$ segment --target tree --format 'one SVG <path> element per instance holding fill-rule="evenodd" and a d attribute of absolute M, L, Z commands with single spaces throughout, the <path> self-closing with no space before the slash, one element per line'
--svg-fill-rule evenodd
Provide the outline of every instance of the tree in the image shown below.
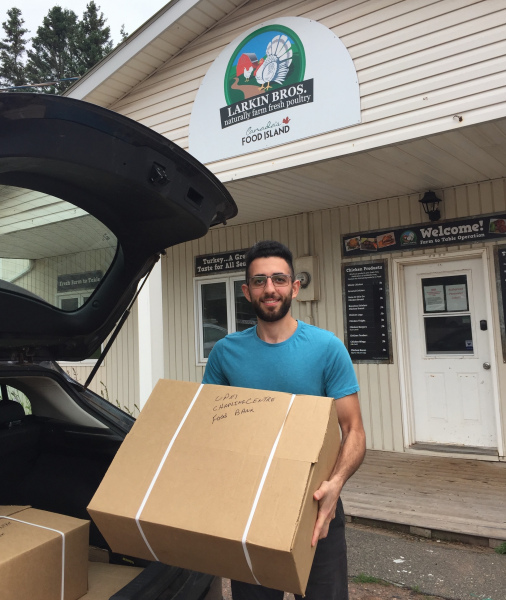
<path fill-rule="evenodd" d="M 27 51 L 28 57 L 26 68 L 27 75 L 31 83 L 39 83 L 59 80 L 65 78 L 75 77 L 78 73 L 78 54 L 76 46 L 78 35 L 78 26 L 76 14 L 70 10 L 56 6 L 49 10 L 47 15 L 43 20 L 43 25 L 38 27 L 36 36 L 32 40 L 32 49 Z M 70 82 L 62 82 L 48 88 L 43 90 L 50 93 L 63 92 Z"/>
<path fill-rule="evenodd" d="M 28 58 L 26 70 L 31 83 L 40 83 L 81 76 L 109 53 L 113 47 L 110 38 L 110 28 L 104 25 L 106 20 L 95 2 L 91 0 L 87 5 L 81 22 L 73 11 L 56 6 L 50 9 L 41 26 L 37 30 L 37 34 L 32 40 L 32 49 L 28 51 Z M 73 81 L 63 81 L 39 90 L 48 93 L 62 93 Z"/>
<path fill-rule="evenodd" d="M 92 0 L 87 5 L 82 20 L 78 23 L 78 28 L 76 44 L 77 50 L 77 63 L 78 74 L 82 75 L 96 64 L 110 52 L 113 46 L 110 36 L 110 28 L 105 26 L 105 21 L 103 13 L 99 13 L 100 8 Z"/>
<path fill-rule="evenodd" d="M 125 26 L 126 25 L 122 24 L 120 30 L 120 34 L 121 38 L 120 43 L 126 40 L 129 35 L 125 30 Z"/>
<path fill-rule="evenodd" d="M 2 83 L 8 86 L 20 86 L 26 83 L 25 67 L 23 61 L 27 40 L 23 37 L 29 31 L 23 27 L 24 21 L 18 8 L 12 8 L 7 11 L 8 20 L 2 23 L 6 36 L 0 44 L 0 76 Z"/>

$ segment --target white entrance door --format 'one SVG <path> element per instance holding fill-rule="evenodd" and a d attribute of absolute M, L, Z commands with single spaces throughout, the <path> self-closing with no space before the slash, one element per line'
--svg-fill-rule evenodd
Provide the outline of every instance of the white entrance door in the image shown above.
<path fill-rule="evenodd" d="M 405 291 L 413 424 L 415 443 L 452 445 L 468 447 L 497 448 L 490 348 L 491 323 L 487 323 L 487 308 L 484 290 L 483 265 L 481 258 L 405 266 Z"/>

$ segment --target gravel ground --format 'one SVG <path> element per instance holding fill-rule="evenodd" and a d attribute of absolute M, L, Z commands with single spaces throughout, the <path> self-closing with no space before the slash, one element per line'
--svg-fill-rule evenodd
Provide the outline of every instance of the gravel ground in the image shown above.
<path fill-rule="evenodd" d="M 506 600 L 506 556 L 497 555 L 491 548 L 484 546 L 473 546 L 456 542 L 446 542 L 436 539 L 428 539 L 397 532 L 353 524 L 348 524 L 347 529 L 349 581 L 349 600 L 440 600 L 444 599 L 463 600 Z M 232 600 L 229 580 L 222 580 L 222 600 Z M 356 580 L 364 579 L 363 573 L 377 583 L 360 583 Z M 285 594 L 284 600 L 294 600 L 293 594 Z M 212 600 L 219 600 L 220 591 L 218 583 L 216 591 L 218 597 Z"/>
<path fill-rule="evenodd" d="M 391 585 L 387 585 L 366 583 L 355 583 L 350 580 L 349 587 L 349 600 L 430 600 L 430 596 L 420 594 L 408 589 Z M 230 581 L 224 579 L 222 583 L 222 588 L 223 600 L 232 600 L 230 585 Z M 294 600 L 294 595 L 285 593 L 284 600 Z"/>

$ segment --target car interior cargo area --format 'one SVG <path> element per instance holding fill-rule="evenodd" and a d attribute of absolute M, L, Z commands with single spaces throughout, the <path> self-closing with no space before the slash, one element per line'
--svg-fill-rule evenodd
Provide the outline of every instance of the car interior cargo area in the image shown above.
<path fill-rule="evenodd" d="M 44 510 L 63 514 L 82 519 L 89 519 L 86 506 L 104 475 L 121 442 L 121 438 L 99 423 L 86 425 L 66 420 L 64 412 L 59 414 L 50 401 L 45 402 L 40 388 L 36 397 L 31 392 L 35 383 L 41 381 L 39 376 L 18 379 L 0 379 L 2 398 L 0 402 L 0 504 L 28 505 Z M 90 535 L 90 544 L 105 547 L 103 538 L 92 524 Z M 61 398 L 65 396 L 64 390 L 54 382 L 43 388 Z M 75 406 L 76 414 L 82 413 L 87 416 L 80 421 L 95 420 Z M 67 406 L 74 402 L 68 397 Z M 42 413 L 36 412 L 39 407 Z"/>
<path fill-rule="evenodd" d="M 102 401 L 109 412 L 109 427 L 93 415 L 90 406 L 81 405 L 72 393 L 73 382 L 63 377 L 58 381 L 50 370 L 43 374 L 42 367 L 32 367 L 32 374 L 20 376 L 12 373 L 0 379 L 0 516 L 5 515 L 19 528 L 19 519 L 26 526 L 27 519 L 19 515 L 41 514 L 52 521 L 69 519 L 86 526 L 86 531 L 80 535 L 86 546 L 85 553 L 81 548 L 78 554 L 81 567 L 85 564 L 88 580 L 88 590 L 82 587 L 64 596 L 65 600 L 133 600 L 137 598 L 166 599 L 176 597 L 188 600 L 200 600 L 205 597 L 213 580 L 212 576 L 185 569 L 114 553 L 90 518 L 86 509 L 117 452 L 124 436 L 135 420 L 107 402 Z M 60 570 L 59 551 L 52 550 L 54 556 L 47 569 L 53 575 Z M 37 600 L 61 600 L 60 590 L 56 588 L 53 576 L 51 586 L 57 590 L 44 597 L 37 594 Z M 0 574 L 5 560 L 12 560 L 12 556 L 5 556 L 12 544 L 0 545 Z M 38 549 L 36 539 L 27 552 L 48 552 L 44 548 Z M 26 566 L 28 560 L 25 553 L 17 559 Z M 21 536 L 33 537 L 32 526 L 29 535 L 21 527 Z M 0 526 L 12 525 L 10 520 L 0 521 Z M 37 579 L 38 583 L 28 582 L 32 586 L 47 585 Z M 18 530 L 10 528 L 11 536 L 19 535 Z M 95 396 L 96 408 L 100 406 L 100 399 Z M 44 572 L 35 570 L 36 578 Z M 18 587 L 10 598 L 17 597 Z M 57 534 L 53 544 L 59 543 Z M 16 545 L 21 543 L 16 536 Z"/>

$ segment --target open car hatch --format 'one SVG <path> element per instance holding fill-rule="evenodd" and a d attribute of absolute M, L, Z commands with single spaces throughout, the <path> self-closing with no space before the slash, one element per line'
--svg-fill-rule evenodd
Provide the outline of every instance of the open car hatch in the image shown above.
<path fill-rule="evenodd" d="M 4 325 L 0 334 L 0 360 L 16 360 L 20 357 L 36 360 L 81 360 L 91 356 L 111 331 L 132 298 L 139 282 L 166 248 L 205 235 L 210 226 L 222 223 L 238 214 L 236 205 L 225 187 L 202 165 L 172 142 L 144 126 L 121 115 L 82 101 L 42 94 L 4 93 L 0 98 L 0 308 Z"/>

